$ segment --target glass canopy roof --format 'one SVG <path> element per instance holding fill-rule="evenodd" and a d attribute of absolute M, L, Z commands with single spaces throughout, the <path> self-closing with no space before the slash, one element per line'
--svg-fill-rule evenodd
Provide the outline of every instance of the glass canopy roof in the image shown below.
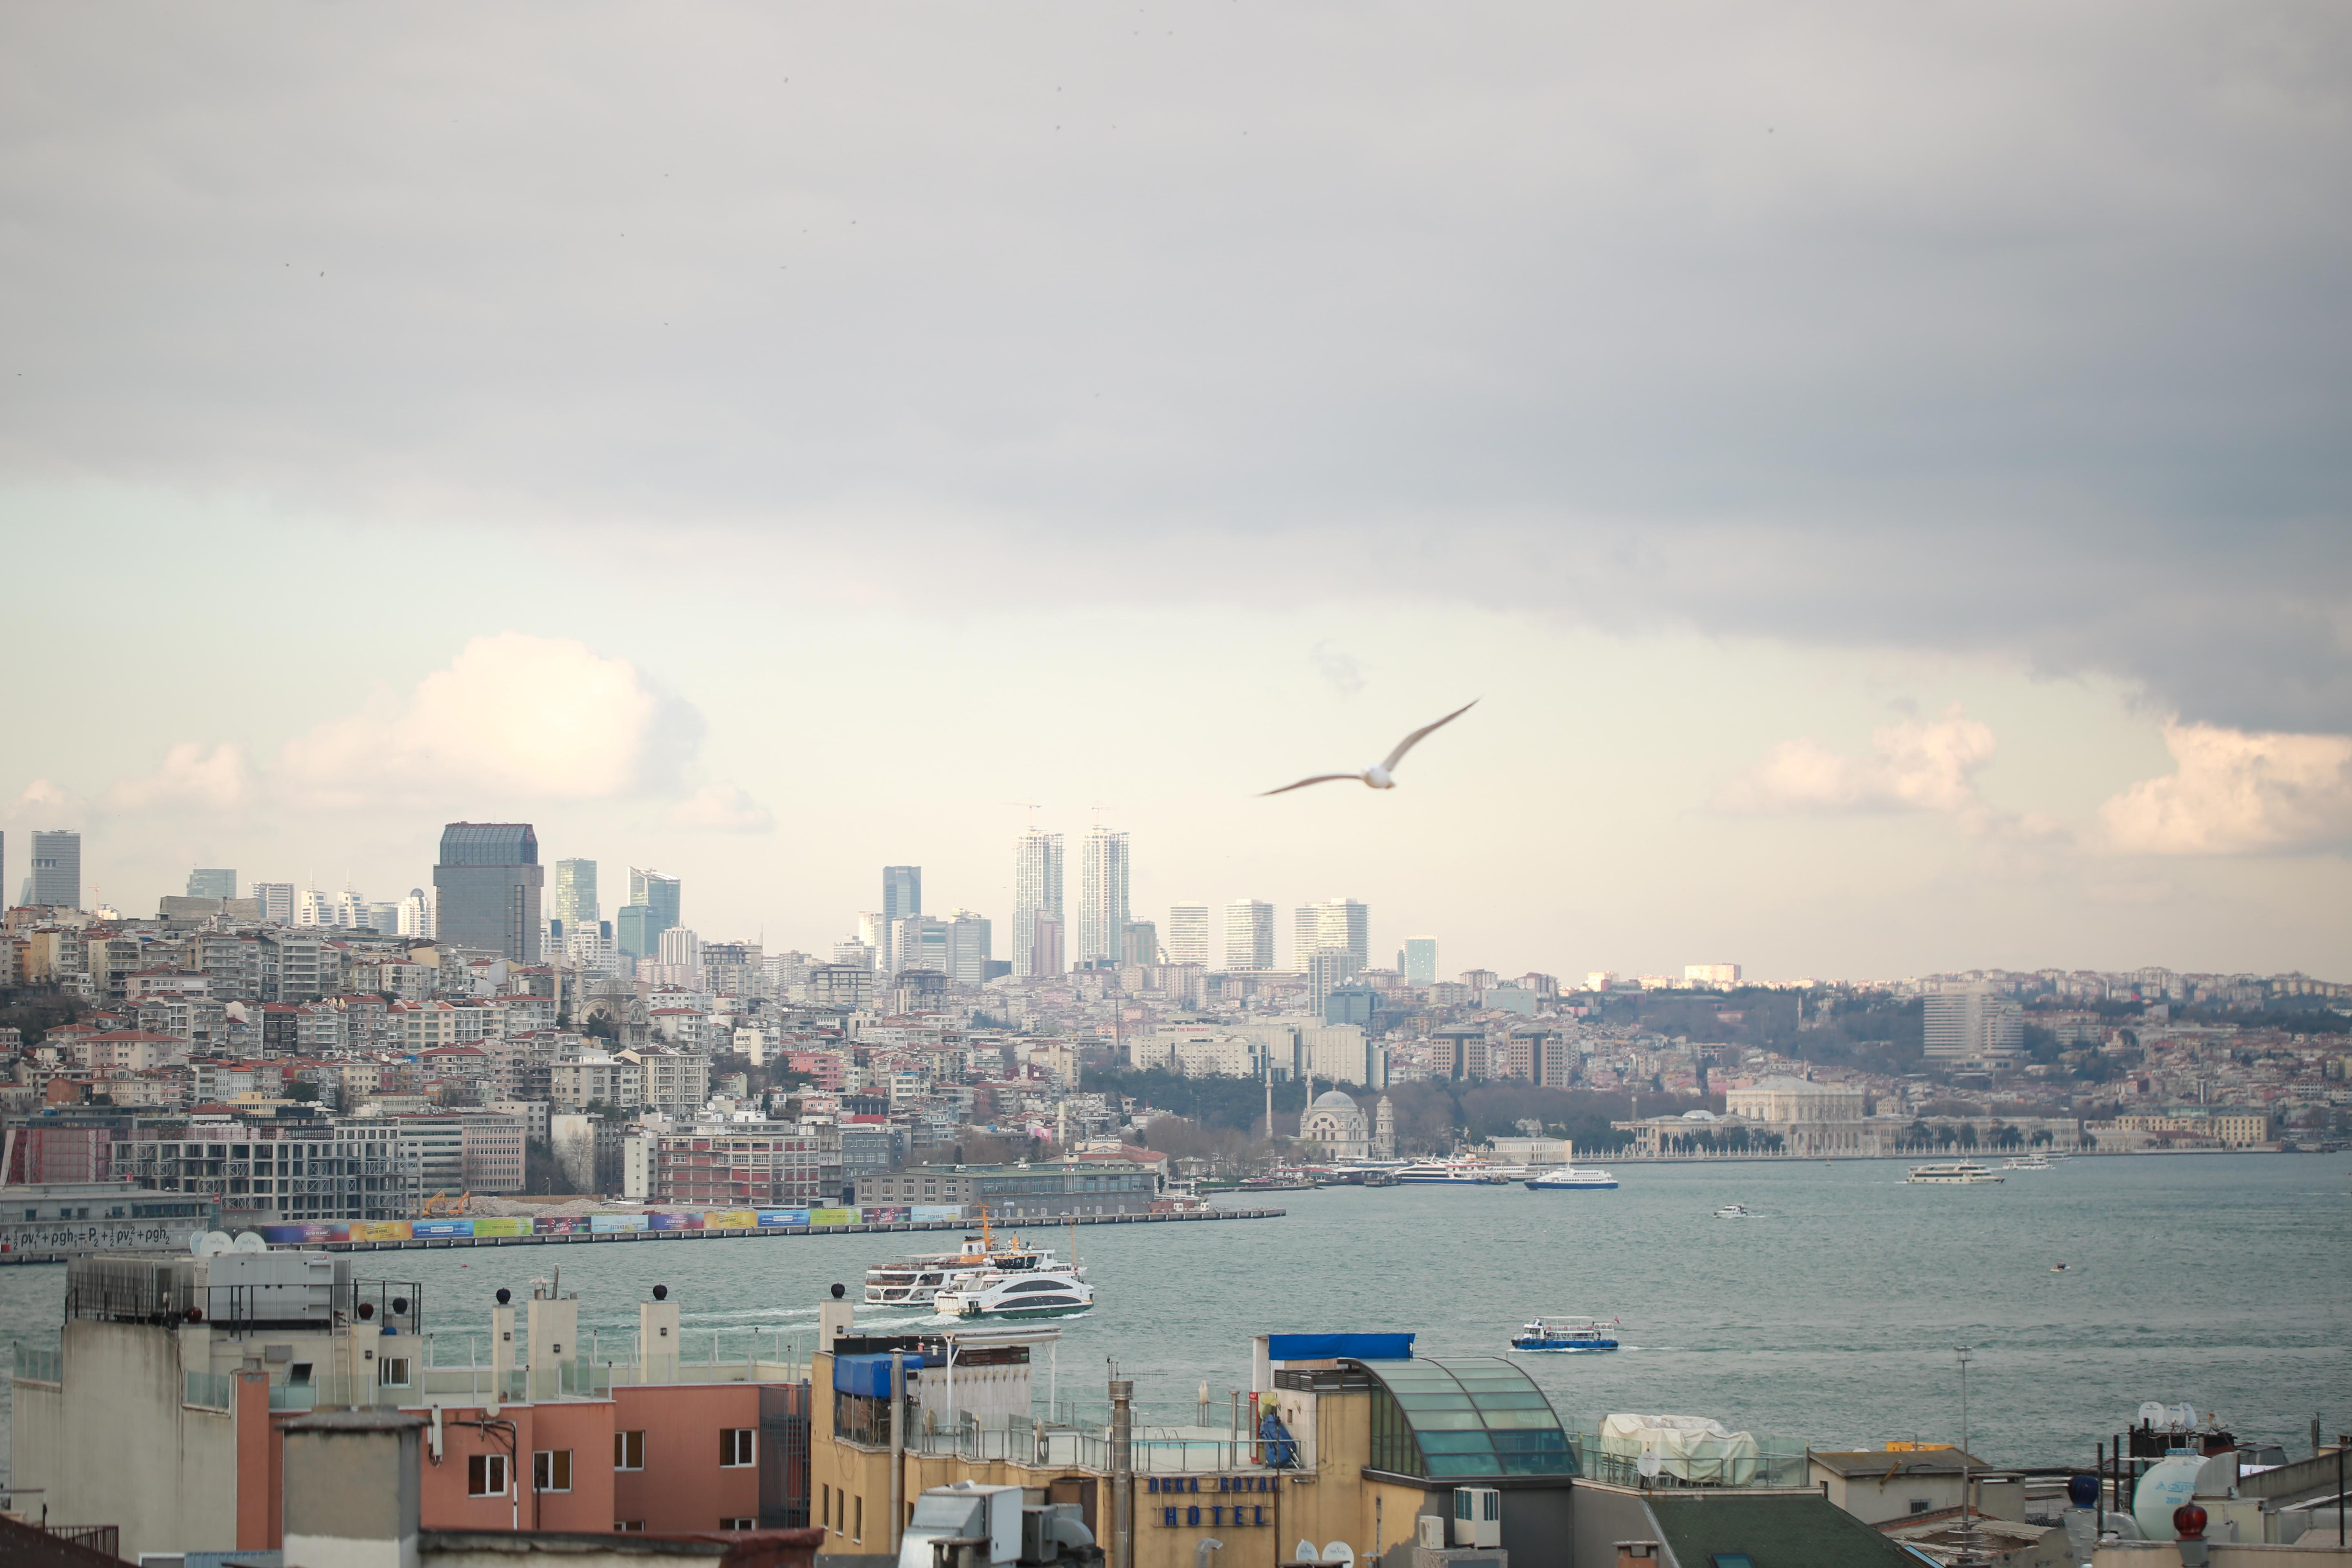
<path fill-rule="evenodd" d="M 1544 1394 L 1518 1366 L 1498 1358 L 1464 1358 L 1443 1361 L 1422 1359 L 1401 1362 L 1352 1363 L 1374 1379 L 1370 1468 L 1401 1475 L 1441 1479 L 1494 1476 L 1573 1476 L 1577 1468 L 1566 1435 Z"/>

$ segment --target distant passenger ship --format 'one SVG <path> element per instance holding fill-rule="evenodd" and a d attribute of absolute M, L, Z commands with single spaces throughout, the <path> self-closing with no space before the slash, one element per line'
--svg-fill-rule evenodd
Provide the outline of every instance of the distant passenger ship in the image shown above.
<path fill-rule="evenodd" d="M 1925 1164 L 1911 1168 L 1906 1182 L 1925 1184 L 2000 1184 L 2005 1180 L 2000 1173 L 1971 1162 L 1962 1161 Z"/>
<path fill-rule="evenodd" d="M 1612 1173 L 1604 1170 L 1570 1166 L 1559 1167 L 1525 1181 L 1524 1185 L 1531 1191 L 1545 1192 L 1614 1189 L 1620 1184 Z"/>
<path fill-rule="evenodd" d="M 1439 1160 L 1423 1162 L 1404 1166 L 1395 1172 L 1396 1182 L 1405 1184 L 1491 1185 L 1507 1184 L 1510 1177 L 1497 1168 L 1483 1162 L 1468 1160 Z"/>

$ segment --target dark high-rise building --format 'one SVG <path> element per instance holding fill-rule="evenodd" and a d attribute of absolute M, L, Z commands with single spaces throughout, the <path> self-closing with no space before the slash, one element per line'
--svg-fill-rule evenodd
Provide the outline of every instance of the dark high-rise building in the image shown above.
<path fill-rule="evenodd" d="M 23 902 L 65 909 L 79 909 L 81 894 L 80 853 L 82 837 L 78 831 L 58 830 L 32 832 L 27 896 Z"/>
<path fill-rule="evenodd" d="M 501 952 L 513 961 L 537 963 L 541 957 L 541 899 L 545 870 L 539 865 L 536 833 L 530 824 L 482 824 L 460 822 L 446 826 L 434 879 L 436 896 L 436 936 L 445 942 Z"/>
<path fill-rule="evenodd" d="M 236 871 L 233 868 L 196 868 L 190 872 L 186 887 L 186 897 L 233 900 L 236 898 Z"/>

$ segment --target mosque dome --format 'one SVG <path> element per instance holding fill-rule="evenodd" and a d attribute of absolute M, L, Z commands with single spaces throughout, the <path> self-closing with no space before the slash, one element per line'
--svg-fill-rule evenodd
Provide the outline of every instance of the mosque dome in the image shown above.
<path fill-rule="evenodd" d="M 1331 1089 L 1317 1097 L 1313 1103 L 1316 1108 L 1357 1109 L 1352 1098 L 1341 1090 Z"/>

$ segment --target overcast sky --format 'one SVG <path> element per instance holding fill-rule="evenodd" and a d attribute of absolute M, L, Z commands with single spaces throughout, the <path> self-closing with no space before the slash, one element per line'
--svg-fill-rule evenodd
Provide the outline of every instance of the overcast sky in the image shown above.
<path fill-rule="evenodd" d="M 1446 968 L 1643 971 L 1727 959 L 1764 975 L 1891 975 L 1989 964 L 2304 970 L 2352 980 L 2352 13 L 2329 4 L 1276 5 L 0 6 L 0 596 L 15 655 L 0 699 L 0 807 L 13 900 L 32 826 L 81 826 L 89 888 L 140 910 L 200 864 L 390 899 L 426 881 L 441 821 L 532 819 L 546 854 L 600 859 L 610 915 L 633 862 L 683 875 L 690 926 L 821 949 L 876 903 L 882 863 L 923 863 L 928 905 L 1010 917 L 1012 838 L 1028 814 L 1075 837 L 1099 817 L 1134 834 L 1139 919 L 1181 898 L 1366 899 L 1377 952 L 1434 933 Z M 1400 733 L 1475 696 L 1481 706 L 1412 757 L 1398 791 L 1252 792 L 1379 756 Z"/>

